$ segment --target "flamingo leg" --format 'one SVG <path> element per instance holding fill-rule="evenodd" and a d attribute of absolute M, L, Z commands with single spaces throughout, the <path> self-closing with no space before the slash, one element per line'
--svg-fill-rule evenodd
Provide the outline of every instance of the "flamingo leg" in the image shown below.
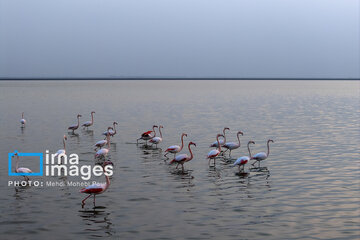
<path fill-rule="evenodd" d="M 96 195 L 94 193 L 94 198 L 93 203 L 95 208 L 95 197 Z"/>
<path fill-rule="evenodd" d="M 85 203 L 85 202 L 91 195 L 90 193 L 87 197 L 82 200 L 82 209 L 84 207 Z"/>
<path fill-rule="evenodd" d="M 184 173 L 184 167 L 182 163 L 182 173 Z"/>
<path fill-rule="evenodd" d="M 230 159 L 231 157 L 231 152 L 232 150 L 230 148 L 229 157 Z"/>
<path fill-rule="evenodd" d="M 177 163 L 176 169 L 178 169 L 179 163 Z"/>

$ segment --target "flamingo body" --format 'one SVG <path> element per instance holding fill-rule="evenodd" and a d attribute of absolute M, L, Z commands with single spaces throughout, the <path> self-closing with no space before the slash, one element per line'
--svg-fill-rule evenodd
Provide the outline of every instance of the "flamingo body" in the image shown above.
<path fill-rule="evenodd" d="M 32 173 L 32 171 L 28 168 L 21 167 L 19 168 L 18 168 L 14 171 L 17 173 Z"/>
<path fill-rule="evenodd" d="M 93 184 L 91 185 L 86 187 L 80 190 L 81 193 L 94 194 L 98 194 L 102 193 L 106 191 L 106 184 Z"/>
<path fill-rule="evenodd" d="M 165 152 L 176 153 L 180 152 L 181 148 L 181 147 L 177 145 L 173 145 L 169 147 L 165 150 Z"/>
<path fill-rule="evenodd" d="M 95 143 L 95 147 L 97 148 L 98 146 L 100 148 L 107 144 L 107 140 L 105 139 L 106 140 L 101 140 Z"/>
<path fill-rule="evenodd" d="M 267 154 L 265 152 L 262 152 L 258 153 L 253 156 L 252 155 L 252 159 L 259 161 L 265 160 L 267 158 Z"/>
<path fill-rule="evenodd" d="M 240 157 L 234 162 L 233 166 L 239 165 L 240 166 L 245 165 L 249 160 L 250 162 L 250 158 L 246 156 L 242 156 L 244 157 Z"/>
<path fill-rule="evenodd" d="M 149 142 L 154 144 L 158 144 L 162 142 L 162 138 L 160 137 L 155 137 L 151 139 L 150 138 Z"/>
<path fill-rule="evenodd" d="M 212 149 L 214 150 L 211 150 L 208 154 L 207 158 L 210 159 L 217 157 L 220 153 L 221 152 L 217 149 Z"/>
<path fill-rule="evenodd" d="M 109 150 L 110 149 L 103 148 L 99 150 L 98 150 L 95 155 L 96 159 L 98 157 L 104 157 L 108 154 Z"/>

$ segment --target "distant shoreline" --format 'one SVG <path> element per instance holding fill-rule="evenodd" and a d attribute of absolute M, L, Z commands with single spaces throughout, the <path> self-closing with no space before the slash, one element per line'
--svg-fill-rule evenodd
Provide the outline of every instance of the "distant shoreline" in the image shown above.
<path fill-rule="evenodd" d="M 336 80 L 347 80 L 351 81 L 356 80 L 360 80 L 359 78 L 202 78 L 194 77 L 196 78 L 184 77 L 168 77 L 170 78 L 161 77 L 157 78 L 153 77 L 140 77 L 118 78 L 80 78 L 76 77 L 78 78 L 0 78 L 0 81 L 10 81 L 8 80 L 21 81 L 29 80 L 36 81 L 45 81 L 50 80 L 48 81 L 63 80 L 117 80 Z"/>

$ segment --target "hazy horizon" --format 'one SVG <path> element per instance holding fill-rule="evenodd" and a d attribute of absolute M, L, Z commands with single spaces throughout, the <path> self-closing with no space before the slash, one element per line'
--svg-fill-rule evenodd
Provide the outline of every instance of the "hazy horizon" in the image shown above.
<path fill-rule="evenodd" d="M 339 0 L 299 0 L 291 1 L 281 0 L 207 1 L 203 0 L 193 1 L 188 0 L 180 1 L 159 0 L 155 1 L 108 1 L 104 2 L 83 0 L 52 2 L 38 0 L 30 1 L 13 1 L 1 0 L 0 8 L 0 78 L 303 78 L 360 79 L 360 13 L 360 5 L 358 0 L 343 1 Z"/>

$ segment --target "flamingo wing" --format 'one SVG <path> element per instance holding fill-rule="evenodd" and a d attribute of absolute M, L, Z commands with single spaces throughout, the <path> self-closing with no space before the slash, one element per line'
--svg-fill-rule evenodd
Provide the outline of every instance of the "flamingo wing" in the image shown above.
<path fill-rule="evenodd" d="M 25 168 L 21 167 L 17 169 L 16 172 L 19 173 L 32 173 L 32 172 L 29 168 Z"/>
<path fill-rule="evenodd" d="M 106 144 L 107 142 L 107 140 L 101 140 L 97 142 L 96 142 L 95 146 L 102 146 Z"/>
<path fill-rule="evenodd" d="M 239 165 L 243 165 L 247 163 L 250 159 L 249 157 L 245 156 L 241 157 L 240 157 L 234 162 L 233 166 Z"/>
<path fill-rule="evenodd" d="M 159 137 L 155 137 L 151 139 L 150 140 L 149 142 L 157 144 L 161 142 L 163 140 Z"/>
<path fill-rule="evenodd" d="M 65 154 L 67 152 L 63 149 L 58 150 L 55 154 L 54 157 L 56 157 L 61 154 Z"/>
<path fill-rule="evenodd" d="M 168 147 L 165 151 L 165 152 L 176 153 L 180 151 L 180 146 L 176 145 L 175 145 Z"/>
<path fill-rule="evenodd" d="M 23 125 L 24 123 L 25 125 L 26 121 L 25 119 L 21 119 L 20 121 Z"/>
<path fill-rule="evenodd" d="M 97 194 L 103 192 L 105 188 L 104 184 L 93 184 L 91 185 L 86 187 L 80 190 L 81 193 L 93 194 Z"/>
<path fill-rule="evenodd" d="M 90 126 L 91 125 L 91 121 L 88 121 L 84 122 L 82 126 Z"/>
<path fill-rule="evenodd" d="M 253 156 L 252 155 L 252 159 L 259 160 L 263 160 L 267 158 L 267 156 L 265 152 L 262 152 L 258 153 Z"/>
<path fill-rule="evenodd" d="M 226 143 L 222 146 L 225 148 L 230 149 L 234 149 L 240 146 L 236 143 L 234 142 L 229 142 L 227 143 Z"/>
<path fill-rule="evenodd" d="M 216 149 L 213 149 L 215 150 L 211 150 L 208 154 L 208 157 L 206 158 L 213 158 L 219 155 L 220 152 Z"/>
<path fill-rule="evenodd" d="M 141 134 L 143 135 L 140 136 L 145 137 L 151 134 L 152 131 L 148 131 Z"/>
<path fill-rule="evenodd" d="M 77 125 L 73 125 L 69 127 L 67 128 L 69 129 L 73 129 L 77 128 Z"/>

